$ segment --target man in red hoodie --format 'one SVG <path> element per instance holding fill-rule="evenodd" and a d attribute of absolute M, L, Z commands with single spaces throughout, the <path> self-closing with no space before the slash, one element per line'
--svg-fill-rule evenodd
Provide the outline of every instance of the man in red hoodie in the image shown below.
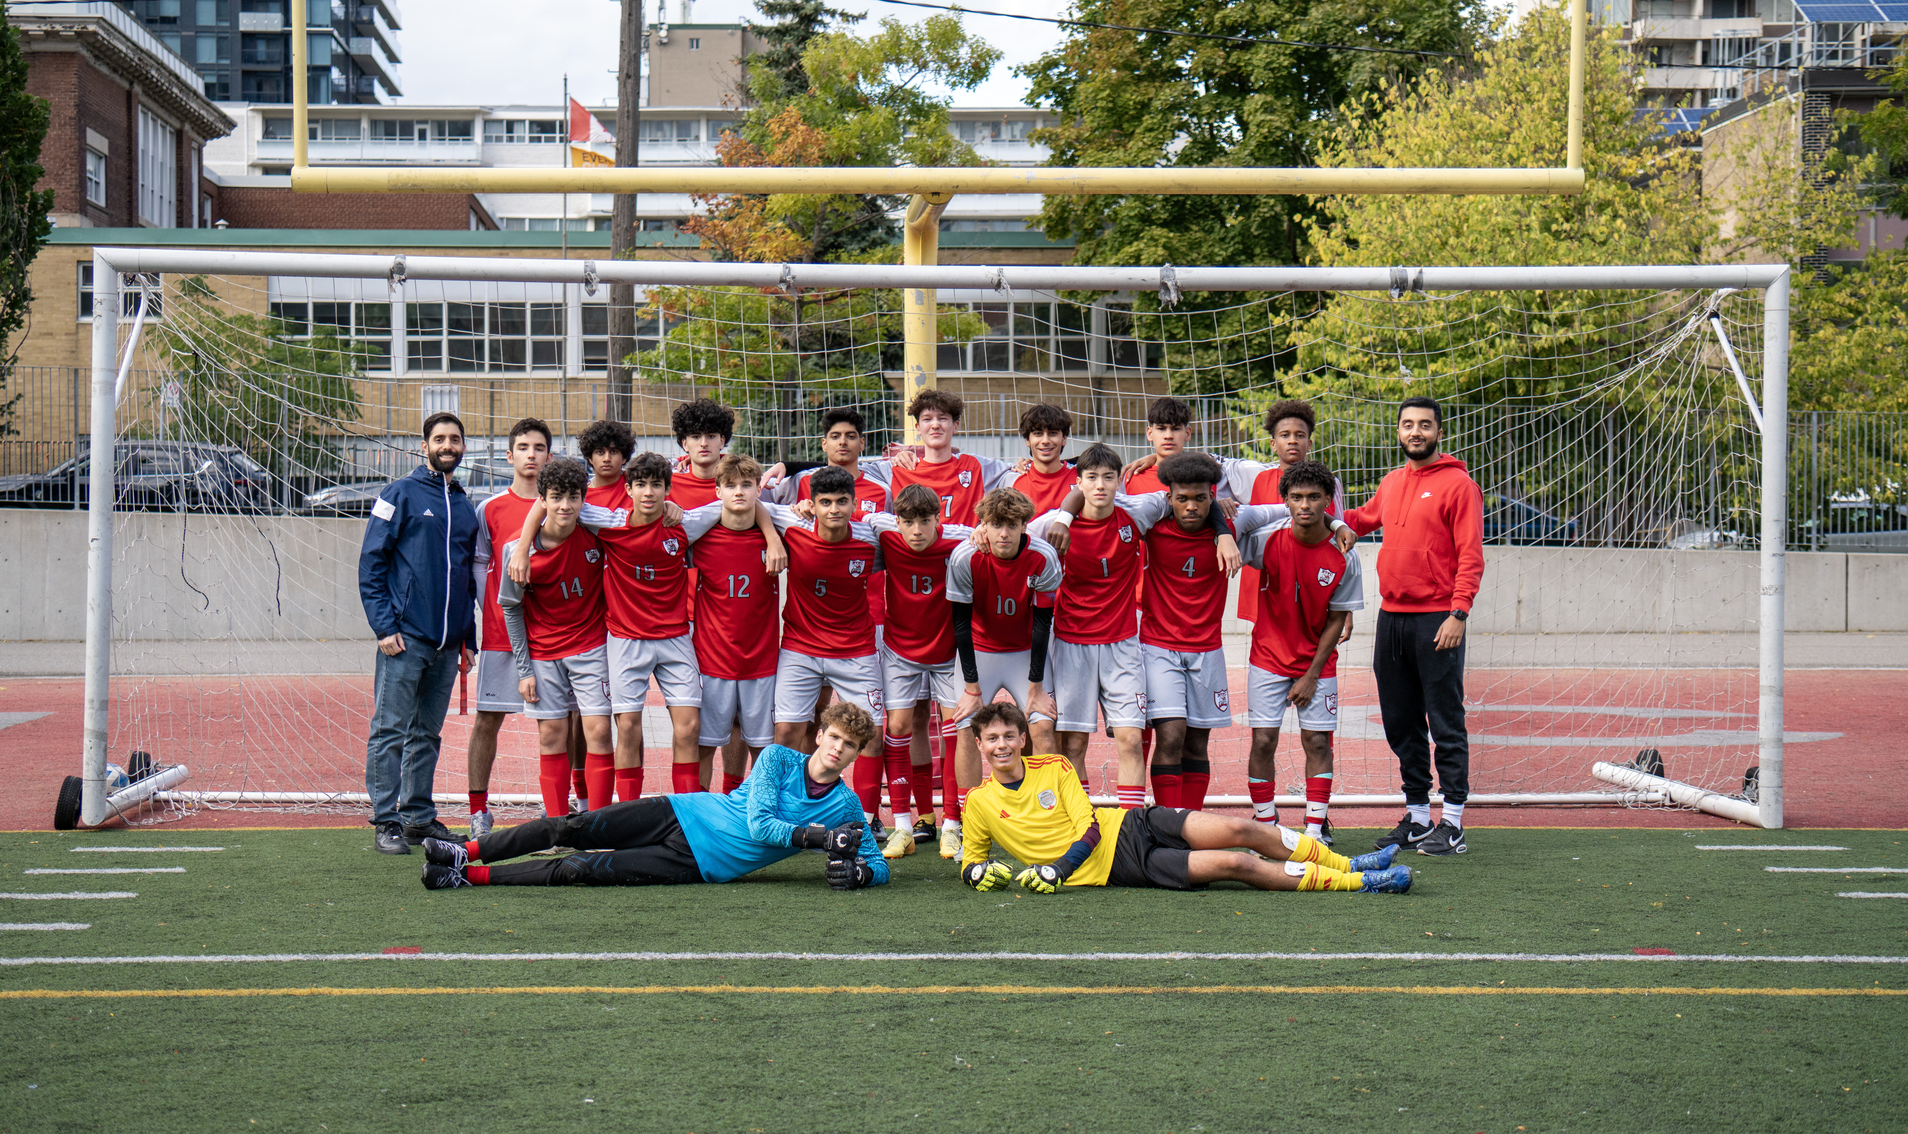
<path fill-rule="evenodd" d="M 1374 647 L 1374 668 L 1387 742 L 1399 760 L 1407 813 L 1378 846 L 1401 844 L 1428 855 L 1466 854 L 1462 816 L 1468 792 L 1468 744 L 1463 703 L 1464 642 L 1466 623 L 1483 575 L 1481 490 L 1460 459 L 1440 454 L 1441 408 L 1433 398 L 1407 397 L 1400 406 L 1398 438 L 1407 462 L 1387 475 L 1371 501 L 1343 517 L 1360 536 L 1385 528 L 1377 565 L 1382 600 Z M 1427 728 L 1435 748 L 1436 774 L 1444 799 L 1440 823 L 1431 825 L 1429 801 L 1433 755 L 1427 740 Z"/>

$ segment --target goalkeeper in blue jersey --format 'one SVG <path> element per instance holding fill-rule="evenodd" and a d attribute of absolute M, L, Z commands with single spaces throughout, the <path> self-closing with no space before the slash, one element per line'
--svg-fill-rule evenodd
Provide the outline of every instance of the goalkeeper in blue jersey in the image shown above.
<path fill-rule="evenodd" d="M 968 794 L 964 809 L 962 878 L 978 891 L 1000 890 L 1014 881 L 1032 892 L 1052 894 L 1064 886 L 1127 886 L 1187 890 L 1226 879 L 1264 890 L 1406 892 L 1412 879 L 1408 868 L 1391 866 L 1396 847 L 1351 859 L 1335 854 L 1315 839 L 1276 825 L 1171 807 L 1093 808 L 1067 758 L 1057 755 L 1020 756 L 1026 717 L 1010 702 L 984 705 L 971 720 L 990 777 Z M 996 845 L 1027 865 L 1018 873 L 989 856 Z"/>
<path fill-rule="evenodd" d="M 838 701 L 820 716 L 815 754 L 809 756 L 779 744 L 764 749 L 742 786 L 727 795 L 701 792 L 649 797 L 501 829 L 466 843 L 426 839 L 423 884 L 431 890 L 480 885 L 645 885 L 728 882 L 810 848 L 827 852 L 826 878 L 832 889 L 852 890 L 889 881 L 888 865 L 864 822 L 860 802 L 843 779 L 844 772 L 874 736 L 874 724 L 865 709 Z M 556 846 L 595 848 L 563 857 L 504 862 Z"/>

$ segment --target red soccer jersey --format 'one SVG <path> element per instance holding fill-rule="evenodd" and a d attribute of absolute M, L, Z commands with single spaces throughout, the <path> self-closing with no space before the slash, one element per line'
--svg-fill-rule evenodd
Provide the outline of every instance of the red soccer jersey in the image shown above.
<path fill-rule="evenodd" d="M 941 665 L 955 655 L 951 610 L 946 593 L 947 562 L 953 550 L 972 535 L 972 528 L 944 524 L 939 537 L 926 550 L 915 552 L 889 522 L 876 521 L 885 568 L 886 608 L 895 616 L 885 625 L 884 642 L 900 658 L 926 665 Z"/>
<path fill-rule="evenodd" d="M 766 539 L 758 527 L 735 531 L 717 524 L 693 543 L 697 581 L 694 639 L 699 667 L 705 676 L 727 680 L 749 680 L 775 675 L 779 646 L 779 620 L 775 609 L 779 600 L 779 579 L 765 572 Z"/>
<path fill-rule="evenodd" d="M 853 518 L 865 522 L 871 515 L 888 511 L 889 506 L 887 486 L 858 472 L 855 479 L 856 507 Z M 871 581 L 869 588 L 870 616 L 878 626 L 885 623 L 886 600 L 884 580 L 878 577 Z M 811 499 L 811 475 L 802 475 L 796 486 L 797 501 Z"/>
<path fill-rule="evenodd" d="M 1254 623 L 1249 660 L 1252 665 L 1289 678 L 1302 677 L 1312 664 L 1334 600 L 1353 599 L 1362 607 L 1362 573 L 1330 539 L 1313 546 L 1304 545 L 1288 526 L 1271 532 L 1263 551 L 1258 616 Z M 1336 672 L 1336 648 L 1319 675 L 1332 678 Z"/>
<path fill-rule="evenodd" d="M 1053 592 L 1060 586 L 1062 576 L 1057 554 L 1045 541 L 1027 538 L 1016 558 L 1004 560 L 963 540 L 950 556 L 946 591 L 950 601 L 972 603 L 972 639 L 977 652 L 1008 653 L 1031 649 L 1032 608 L 1051 605 Z"/>
<path fill-rule="evenodd" d="M 689 632 L 688 540 L 683 528 L 658 520 L 636 527 L 605 527 L 593 529 L 610 556 L 605 581 L 608 633 L 621 639 L 658 640 L 673 638 Z"/>
<path fill-rule="evenodd" d="M 1127 495 L 1139 495 L 1164 490 L 1166 486 L 1159 479 L 1157 473 L 1158 463 L 1155 464 L 1128 477 L 1120 490 Z"/>
<path fill-rule="evenodd" d="M 1221 620 L 1230 578 L 1219 568 L 1214 531 L 1204 527 L 1193 533 L 1184 532 L 1171 515 L 1155 524 L 1147 534 L 1148 563 L 1144 578 L 1140 631 L 1142 643 L 1176 651 L 1203 652 L 1221 647 Z"/>
<path fill-rule="evenodd" d="M 1082 516 L 1073 520 L 1065 563 L 1065 579 L 1056 608 L 1054 631 L 1062 640 L 1075 644 L 1104 644 L 1126 640 L 1138 633 L 1137 603 L 1143 564 L 1144 536 L 1134 518 L 1117 506 L 1107 519 L 1095 521 Z"/>
<path fill-rule="evenodd" d="M 811 523 L 794 521 L 785 508 L 770 506 L 787 548 L 789 587 L 783 610 L 784 631 L 782 647 L 815 658 L 845 658 L 866 656 L 875 653 L 874 624 L 868 609 L 868 587 L 881 564 L 875 534 L 866 524 L 855 524 L 849 537 L 833 544 L 822 540 Z"/>
<path fill-rule="evenodd" d="M 717 498 L 717 481 L 699 478 L 691 468 L 672 474 L 668 499 L 686 511 L 714 502 Z"/>
<path fill-rule="evenodd" d="M 586 488 L 584 503 L 610 509 L 627 509 L 633 506 L 625 483 L 619 480 L 604 486 L 593 486 Z"/>
<path fill-rule="evenodd" d="M 1011 486 L 1029 497 L 1037 515 L 1059 508 L 1069 492 L 1077 484 L 1078 474 L 1073 465 L 1064 463 L 1055 473 L 1043 473 L 1034 467 L 1012 479 Z"/>
<path fill-rule="evenodd" d="M 527 588 L 520 588 L 506 578 L 500 582 L 500 592 L 507 595 L 521 594 L 530 654 L 534 660 L 559 660 L 587 652 L 605 644 L 603 579 L 606 557 L 598 540 L 580 526 L 554 550 L 540 550 L 530 558 L 531 581 Z M 507 561 L 514 542 L 505 548 L 502 560 Z"/>
<path fill-rule="evenodd" d="M 974 455 L 957 453 L 951 460 L 937 464 L 919 462 L 911 469 L 893 467 L 890 489 L 897 496 L 907 485 L 919 483 L 933 491 L 943 502 L 942 517 L 944 522 L 971 526 L 975 524 L 978 505 L 986 493 L 988 468 Z"/>
<path fill-rule="evenodd" d="M 519 537 L 527 513 L 536 502 L 536 498 L 524 498 L 507 489 L 486 499 L 477 508 L 484 548 L 489 557 L 481 603 L 481 649 L 509 652 L 510 646 L 501 606 L 497 602 L 499 580 L 504 576 L 507 563 L 501 550 Z"/>
<path fill-rule="evenodd" d="M 1253 482 L 1247 504 L 1251 505 L 1284 503 L 1278 485 L 1285 470 L 1283 466 L 1276 465 L 1259 473 Z M 1237 615 L 1241 619 L 1250 623 L 1256 619 L 1256 601 L 1261 573 L 1249 566 L 1241 569 Z M 1326 515 L 1337 517 L 1336 493 L 1335 498 L 1327 502 Z"/>

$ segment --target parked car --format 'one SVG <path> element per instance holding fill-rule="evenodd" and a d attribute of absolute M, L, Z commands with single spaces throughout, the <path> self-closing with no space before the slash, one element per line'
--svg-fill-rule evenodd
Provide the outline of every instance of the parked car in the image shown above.
<path fill-rule="evenodd" d="M 1487 492 L 1484 496 L 1483 539 L 1486 544 L 1543 545 L 1553 546 L 1573 544 L 1579 539 L 1577 520 L 1558 517 L 1525 500 L 1503 494 Z"/>
<path fill-rule="evenodd" d="M 392 478 L 350 482 L 331 486 L 306 495 L 299 511 L 304 514 L 362 517 L 368 516 L 376 499 Z M 464 488 L 473 506 L 507 488 L 513 482 L 514 474 L 507 464 L 465 460 L 455 475 Z"/>
<path fill-rule="evenodd" d="M 127 440 L 115 443 L 115 508 L 127 510 L 183 510 L 221 512 L 269 511 L 274 505 L 270 473 L 236 446 L 177 441 Z M 0 477 L 0 506 L 38 508 L 82 508 L 90 502 L 90 451 L 83 451 L 76 457 L 44 473 Z"/>
<path fill-rule="evenodd" d="M 1824 530 L 1819 537 L 1819 548 L 1824 551 L 1859 553 L 1908 553 L 1908 504 L 1875 501 L 1865 492 L 1831 495 Z M 1818 542 L 1810 533 L 1802 537 L 1802 546 L 1815 546 Z M 1802 525 L 1806 531 L 1815 521 L 1809 520 Z"/>

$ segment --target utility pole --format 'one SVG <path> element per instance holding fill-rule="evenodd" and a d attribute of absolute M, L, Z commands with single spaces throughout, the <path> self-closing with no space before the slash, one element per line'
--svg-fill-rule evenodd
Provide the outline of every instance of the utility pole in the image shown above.
<path fill-rule="evenodd" d="M 618 100 L 616 121 L 615 166 L 636 167 L 638 163 L 643 30 L 641 0 L 621 0 Z M 632 284 L 611 283 L 609 295 L 609 349 L 607 419 L 628 422 L 632 419 L 632 370 L 625 360 L 635 349 L 635 290 Z M 612 260 L 631 259 L 637 220 L 637 195 L 618 192 L 612 201 Z"/>

